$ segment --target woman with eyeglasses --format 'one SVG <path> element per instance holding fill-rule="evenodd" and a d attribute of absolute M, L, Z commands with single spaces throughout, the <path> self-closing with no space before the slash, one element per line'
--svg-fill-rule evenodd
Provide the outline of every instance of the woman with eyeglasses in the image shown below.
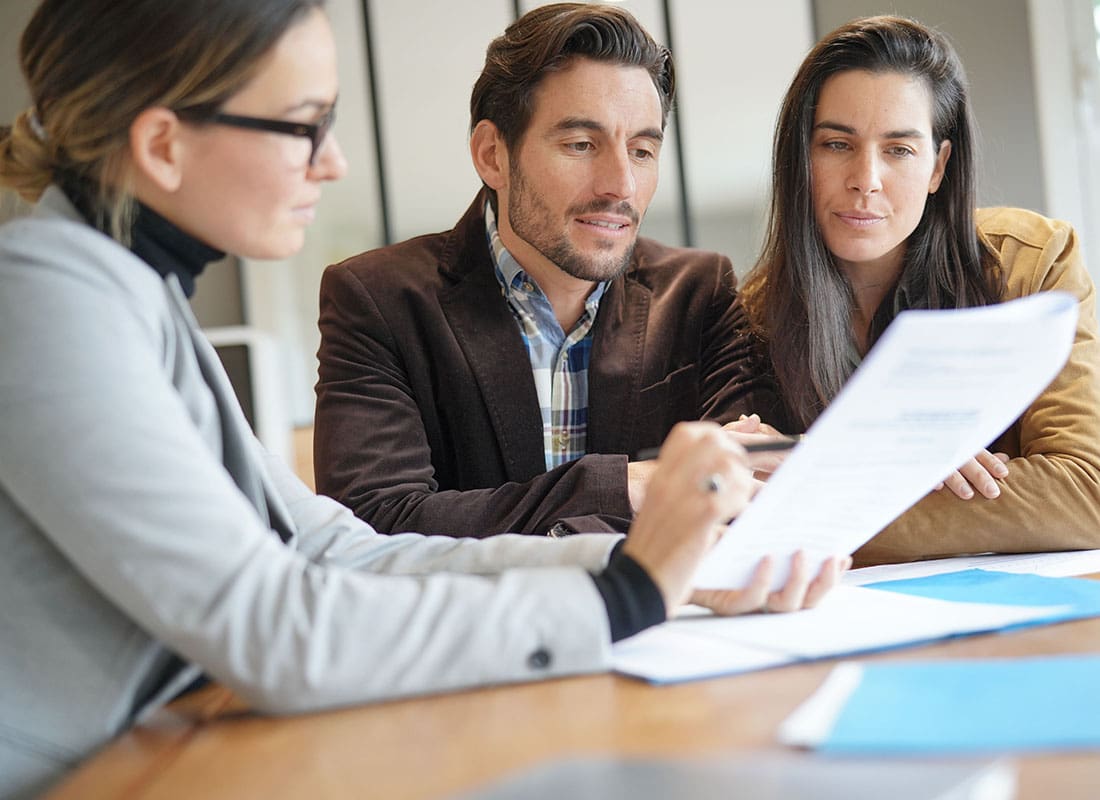
<path fill-rule="evenodd" d="M 338 88 L 332 34 L 319 0 L 45 0 L 24 32 L 19 49 L 34 106 L 0 132 L 0 184 L 37 203 L 34 213 L 0 228 L 0 706 L 0 796 L 33 796 L 94 749 L 207 676 L 234 689 L 258 711 L 293 712 L 495 682 L 529 680 L 608 668 L 611 643 L 658 622 L 689 594 L 691 575 L 718 528 L 746 504 L 753 484 L 745 452 L 713 425 L 681 425 L 665 443 L 647 500 L 627 538 L 579 535 L 562 540 L 503 535 L 484 540 L 377 534 L 336 502 L 315 496 L 253 439 L 217 357 L 197 327 L 186 300 L 205 265 L 227 251 L 254 259 L 285 258 L 299 249 L 324 183 L 342 176 L 346 163 L 330 127 Z M 811 606 L 836 581 L 836 562 L 812 580 L 797 562 L 785 589 L 769 594 L 770 566 L 764 563 L 744 591 L 695 595 L 723 613 Z"/>
<path fill-rule="evenodd" d="M 1009 457 L 1005 466 L 987 451 L 979 455 L 950 480 L 952 490 L 931 493 L 854 554 L 860 564 L 988 552 L 1022 552 L 1100 548 L 1100 360 L 1094 290 L 1071 225 L 1017 208 L 976 209 L 976 142 L 965 74 L 954 48 L 943 35 L 913 20 L 888 16 L 855 20 L 826 35 L 805 58 L 784 98 L 775 132 L 771 209 L 764 251 L 743 285 L 742 296 L 779 387 L 788 420 L 769 420 L 788 432 L 804 431 L 832 400 L 894 317 L 904 309 L 945 309 L 981 306 L 1056 288 L 1073 294 L 1079 301 L 1079 325 L 1069 361 L 1054 381 L 990 449 Z"/>

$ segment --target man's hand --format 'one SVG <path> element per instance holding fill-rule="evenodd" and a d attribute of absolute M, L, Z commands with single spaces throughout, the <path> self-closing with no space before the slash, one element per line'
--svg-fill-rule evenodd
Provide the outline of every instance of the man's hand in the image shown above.
<path fill-rule="evenodd" d="M 767 437 L 776 437 L 785 435 L 769 424 L 763 423 L 758 414 L 754 413 L 750 415 L 742 414 L 738 420 L 725 424 L 723 429 L 733 433 L 746 434 L 761 434 Z"/>
<path fill-rule="evenodd" d="M 629 462 L 627 466 L 627 480 L 628 496 L 632 511 L 636 514 L 641 508 L 644 502 L 649 481 L 657 468 L 657 463 L 653 460 L 645 461 Z"/>
<path fill-rule="evenodd" d="M 772 426 L 762 422 L 760 417 L 756 413 L 747 416 L 743 415 L 737 420 L 724 425 L 722 429 L 743 446 L 753 443 L 767 442 L 779 438 L 787 438 Z M 751 462 L 754 473 L 758 479 L 765 480 L 781 465 L 788 454 L 788 450 L 771 452 L 753 453 Z"/>

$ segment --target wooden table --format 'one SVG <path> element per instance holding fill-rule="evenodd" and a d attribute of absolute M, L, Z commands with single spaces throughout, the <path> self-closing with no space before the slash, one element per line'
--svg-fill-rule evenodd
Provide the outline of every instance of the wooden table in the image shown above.
<path fill-rule="evenodd" d="M 481 786 L 522 768 L 573 755 L 734 756 L 759 753 L 795 759 L 809 756 L 779 747 L 774 740 L 778 724 L 818 686 L 835 662 L 826 661 L 668 687 L 656 687 L 608 674 L 470 691 L 289 718 L 259 717 L 240 707 L 226 690 L 213 686 L 168 707 L 147 724 L 124 735 L 49 795 L 50 799 L 119 797 L 164 800 L 168 798 L 437 798 Z M 1100 652 L 1100 618 L 1000 634 L 986 635 L 870 656 L 870 661 L 988 657 Z M 1019 770 L 1019 798 L 1100 798 L 1100 751 L 1086 753 L 1012 756 Z"/>

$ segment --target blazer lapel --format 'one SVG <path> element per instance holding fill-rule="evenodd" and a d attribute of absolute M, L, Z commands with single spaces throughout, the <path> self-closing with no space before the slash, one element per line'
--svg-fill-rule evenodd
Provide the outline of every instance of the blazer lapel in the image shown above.
<path fill-rule="evenodd" d="M 213 347 L 201 331 L 174 277 L 169 277 L 170 294 L 190 336 L 200 371 L 216 402 L 222 437 L 222 461 L 233 480 L 263 520 L 285 542 L 293 538 L 294 526 L 288 513 L 268 480 L 260 460 L 255 457 L 253 435 L 222 365 Z"/>
<path fill-rule="evenodd" d="M 495 276 L 486 238 L 484 214 L 485 195 L 482 191 L 456 226 L 450 242 L 441 256 L 440 270 L 451 280 L 451 285 L 440 293 L 439 303 L 465 356 L 491 419 L 509 480 L 525 481 L 545 471 L 542 420 L 528 353 Z"/>
<path fill-rule="evenodd" d="M 636 444 L 632 441 L 633 421 L 641 410 L 637 406 L 641 380 L 651 297 L 650 290 L 631 278 L 629 272 L 611 283 L 601 301 L 596 323 L 589 372 L 589 411 L 588 448 L 590 452 L 633 454 Z"/>

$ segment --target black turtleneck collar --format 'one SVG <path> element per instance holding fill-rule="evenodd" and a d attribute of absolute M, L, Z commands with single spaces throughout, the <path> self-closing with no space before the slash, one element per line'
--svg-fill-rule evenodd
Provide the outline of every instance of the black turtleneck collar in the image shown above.
<path fill-rule="evenodd" d="M 140 204 L 132 233 L 131 251 L 147 263 L 161 276 L 176 275 L 186 296 L 190 298 L 195 292 L 195 281 L 209 263 L 222 258 L 225 254 L 207 245 L 186 233 L 145 205 Z"/>
<path fill-rule="evenodd" d="M 209 246 L 183 231 L 147 206 L 139 203 L 135 221 L 132 229 L 130 250 L 149 265 L 161 276 L 176 275 L 185 294 L 189 299 L 194 293 L 196 279 L 209 263 L 224 257 L 224 253 Z M 102 229 L 93 210 L 92 185 L 78 177 L 61 181 L 61 187 L 77 209 L 94 228 Z"/>

